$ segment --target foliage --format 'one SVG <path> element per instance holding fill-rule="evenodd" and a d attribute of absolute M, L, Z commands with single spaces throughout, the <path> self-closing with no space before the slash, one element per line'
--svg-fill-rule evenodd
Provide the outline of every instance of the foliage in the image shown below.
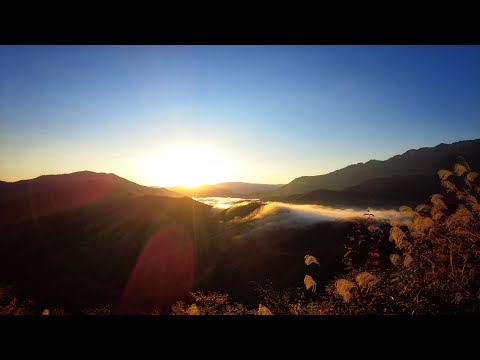
<path fill-rule="evenodd" d="M 84 309 L 82 312 L 83 315 L 111 315 L 111 306 L 109 305 L 100 305 L 98 306 Z"/>
<path fill-rule="evenodd" d="M 392 245 L 384 241 L 386 234 L 391 226 L 387 220 L 377 220 L 371 211 L 368 209 L 363 218 L 353 220 L 352 234 L 348 236 L 344 244 L 345 253 L 343 258 L 344 270 L 350 270 L 361 265 L 365 265 L 366 270 L 372 273 L 382 272 L 388 263 L 388 255 L 393 248 Z"/>
<path fill-rule="evenodd" d="M 267 280 L 263 286 L 258 285 L 255 291 L 260 302 L 268 307 L 274 315 L 322 315 L 330 312 L 332 310 L 325 304 L 321 304 L 318 300 L 326 297 L 317 296 L 311 292 L 301 290 L 301 288 L 296 288 L 296 293 L 293 289 L 285 290 L 279 290 L 275 289 L 272 282 Z"/>
<path fill-rule="evenodd" d="M 188 304 L 182 301 L 177 302 L 172 306 L 171 313 L 173 315 L 253 315 L 257 314 L 257 310 L 248 310 L 244 305 L 230 302 L 230 298 L 227 294 L 223 294 L 216 292 L 212 292 L 208 294 L 205 294 L 201 292 L 191 292 L 192 302 Z"/>
<path fill-rule="evenodd" d="M 0 289 L 0 315 L 30 315 L 35 314 L 34 304 L 33 300 L 29 299 L 23 299 L 17 296 L 16 292 L 12 286 L 2 286 Z"/>
<path fill-rule="evenodd" d="M 332 309 L 331 313 L 342 314 L 446 314 L 479 312 L 480 308 L 480 280 L 479 276 L 480 254 L 480 207 L 479 203 L 480 187 L 476 181 L 478 177 L 476 173 L 472 172 L 467 163 L 455 164 L 453 171 L 439 170 L 438 175 L 447 195 L 433 194 L 428 203 L 419 205 L 414 209 L 404 206 L 399 210 L 410 218 L 405 225 L 391 220 L 388 238 L 383 228 L 377 238 L 365 238 L 370 225 L 364 221 L 357 224 L 357 235 L 351 242 L 360 245 L 371 240 L 376 251 L 378 258 L 389 259 L 389 263 L 372 262 L 371 256 L 366 257 L 364 264 L 356 265 L 346 262 L 348 272 L 340 279 L 331 282 L 326 289 L 329 298 L 320 303 Z M 383 245 L 389 241 L 394 247 L 390 251 Z M 352 246 L 347 255 L 359 251 Z"/>
<path fill-rule="evenodd" d="M 55 308 L 47 309 L 38 307 L 32 299 L 27 297 L 27 298 L 18 295 L 12 285 L 0 284 L 0 315 L 47 315 L 64 315 L 65 313 L 64 308 Z"/>

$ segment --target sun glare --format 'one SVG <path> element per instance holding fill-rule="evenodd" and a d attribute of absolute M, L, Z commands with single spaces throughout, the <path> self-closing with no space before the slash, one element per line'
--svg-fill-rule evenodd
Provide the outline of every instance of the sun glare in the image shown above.
<path fill-rule="evenodd" d="M 152 181 L 163 186 L 171 186 L 178 185 L 188 187 L 193 187 L 208 183 L 211 184 L 227 181 L 229 176 L 229 165 L 219 153 L 208 148 L 200 146 L 184 145 L 182 146 L 175 146 L 160 154 L 153 160 L 153 164 L 149 169 L 151 172 Z"/>

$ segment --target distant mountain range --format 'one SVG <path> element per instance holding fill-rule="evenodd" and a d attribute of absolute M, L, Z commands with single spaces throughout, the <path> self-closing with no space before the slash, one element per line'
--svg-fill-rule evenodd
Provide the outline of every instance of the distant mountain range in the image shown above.
<path fill-rule="evenodd" d="M 180 186 L 168 187 L 169 190 L 191 197 L 222 197 L 245 198 L 250 198 L 252 193 L 260 193 L 272 191 L 279 189 L 282 185 L 260 184 L 256 184 L 241 182 L 224 182 L 226 183 L 212 184 L 214 185 L 206 184 L 193 188 L 189 188 Z"/>
<path fill-rule="evenodd" d="M 421 200 L 433 192 L 439 190 L 439 184 L 436 173 L 439 169 L 451 169 L 454 163 L 461 157 L 467 160 L 472 169 L 480 169 L 480 139 L 456 142 L 451 144 L 440 144 L 434 147 L 411 150 L 384 161 L 373 160 L 349 166 L 324 175 L 299 177 L 275 191 L 260 193 L 259 197 L 265 200 L 275 200 L 314 203 L 319 203 L 327 205 L 352 204 L 387 204 L 410 200 L 414 201 Z"/>
<path fill-rule="evenodd" d="M 348 187 L 343 190 L 331 190 L 319 189 L 303 194 L 297 194 L 286 196 L 265 196 L 262 200 L 279 201 L 303 204 L 316 204 L 339 207 L 359 207 L 396 208 L 403 205 L 414 206 L 421 202 L 427 201 L 428 196 L 434 193 L 442 193 L 442 187 L 436 177 L 425 175 L 412 175 L 410 176 L 395 176 L 387 178 L 377 178 L 366 181 L 358 185 Z"/>
<path fill-rule="evenodd" d="M 8 182 L 0 181 L 0 224 L 27 220 L 83 205 L 96 201 L 108 196 L 124 194 L 136 196 L 152 195 L 174 197 L 184 196 L 164 188 L 155 188 L 143 186 L 132 182 L 113 174 L 99 173 L 88 171 L 82 171 L 69 174 L 53 175 L 45 175 L 29 180 L 23 180 L 15 182 Z"/>

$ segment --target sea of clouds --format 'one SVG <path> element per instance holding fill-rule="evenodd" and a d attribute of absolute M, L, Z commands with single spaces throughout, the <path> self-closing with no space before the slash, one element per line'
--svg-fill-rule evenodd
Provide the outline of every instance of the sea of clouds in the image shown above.
<path fill-rule="evenodd" d="M 224 210 L 229 208 L 234 205 L 245 204 L 247 204 L 251 199 L 236 198 L 224 197 L 204 197 L 202 198 L 192 198 L 195 200 L 204 203 L 213 207 L 213 209 L 217 209 Z"/>
<path fill-rule="evenodd" d="M 350 220 L 356 218 L 363 217 L 366 213 L 366 209 L 342 208 L 336 208 L 327 206 L 307 204 L 291 204 L 279 202 L 264 202 L 263 206 L 256 210 L 244 219 L 237 219 L 237 221 L 247 221 L 264 230 L 283 228 L 298 228 L 307 227 L 318 223 L 327 221 Z M 252 199 L 211 197 L 209 198 L 196 198 L 196 200 L 203 202 L 212 206 L 212 210 L 216 213 L 223 210 L 240 206 L 247 205 Z M 370 212 L 373 214 L 375 219 L 387 219 L 402 222 L 408 219 L 396 209 L 375 209 L 369 208 Z"/>

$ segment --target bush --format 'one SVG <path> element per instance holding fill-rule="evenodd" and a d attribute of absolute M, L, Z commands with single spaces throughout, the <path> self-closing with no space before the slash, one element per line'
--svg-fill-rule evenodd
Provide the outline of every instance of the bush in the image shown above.
<path fill-rule="evenodd" d="M 0 287 L 0 315 L 30 315 L 35 314 L 34 305 L 33 300 L 29 299 L 23 299 L 18 297 L 13 287 L 4 285 Z"/>
<path fill-rule="evenodd" d="M 88 308 L 82 310 L 82 314 L 85 315 L 111 315 L 111 306 L 109 305 L 99 305 L 99 306 Z"/>
<path fill-rule="evenodd" d="M 255 310 L 249 310 L 241 304 L 235 303 L 230 303 L 229 295 L 216 292 L 212 292 L 208 294 L 205 294 L 201 292 L 191 292 L 192 301 L 188 304 L 182 301 L 176 302 L 172 307 L 171 314 L 174 315 L 253 315 L 257 313 Z"/>
<path fill-rule="evenodd" d="M 373 240 L 363 251 L 369 254 L 361 265 L 354 265 L 348 259 L 346 263 L 348 272 L 341 278 L 331 282 L 327 287 L 328 298 L 321 303 L 324 308 L 331 308 L 330 313 L 343 314 L 449 314 L 478 312 L 480 308 L 480 280 L 479 276 L 480 254 L 480 216 L 478 174 L 470 170 L 467 162 L 454 165 L 453 171 L 441 170 L 437 174 L 446 191 L 446 195 L 432 194 L 428 203 L 419 205 L 414 209 L 404 206 L 400 207 L 400 211 L 406 218 L 405 222 L 391 221 L 388 238 L 384 229 L 378 232 L 379 237 L 372 236 Z M 357 252 L 362 243 L 369 243 L 364 234 L 377 232 L 370 221 L 357 222 L 357 236 L 351 239 L 353 244 L 346 255 Z M 372 254 L 374 258 L 390 260 L 383 263 L 372 261 Z M 387 246 L 388 240 L 392 246 Z"/>

